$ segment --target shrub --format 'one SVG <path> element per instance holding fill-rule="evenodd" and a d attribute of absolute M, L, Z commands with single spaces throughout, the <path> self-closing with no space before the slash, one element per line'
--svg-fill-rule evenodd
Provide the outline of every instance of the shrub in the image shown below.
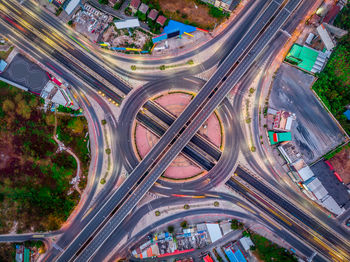
<path fill-rule="evenodd" d="M 131 70 L 135 71 L 136 69 L 136 65 L 131 65 Z"/>
<path fill-rule="evenodd" d="M 215 207 L 219 207 L 219 202 L 217 201 L 215 201 L 214 204 Z"/>
<path fill-rule="evenodd" d="M 162 65 L 158 68 L 161 70 L 165 70 L 166 69 L 165 65 Z"/>
<path fill-rule="evenodd" d="M 108 147 L 105 151 L 108 156 L 111 152 L 111 149 L 109 148 Z"/>
<path fill-rule="evenodd" d="M 256 151 L 256 147 L 254 146 L 251 147 L 251 152 L 255 152 Z"/>
<path fill-rule="evenodd" d="M 102 125 L 106 125 L 107 121 L 104 119 L 102 120 L 101 121 Z"/>
<path fill-rule="evenodd" d="M 184 207 L 184 209 L 189 209 L 191 207 L 187 204 L 185 204 Z"/>
<path fill-rule="evenodd" d="M 160 214 L 160 211 L 156 210 L 158 211 L 155 211 L 155 215 L 158 216 L 160 216 L 161 212 Z"/>
<path fill-rule="evenodd" d="M 103 177 L 100 181 L 100 182 L 102 185 L 106 183 L 105 177 L 104 179 Z"/>

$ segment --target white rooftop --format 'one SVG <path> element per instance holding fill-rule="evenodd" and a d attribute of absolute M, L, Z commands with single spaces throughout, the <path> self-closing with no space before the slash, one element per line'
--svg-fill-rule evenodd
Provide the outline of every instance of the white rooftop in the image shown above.
<path fill-rule="evenodd" d="M 131 19 L 116 21 L 114 22 L 116 27 L 117 27 L 117 29 L 131 28 L 135 27 L 139 27 L 140 25 L 139 21 L 136 17 L 136 19 Z"/>
<path fill-rule="evenodd" d="M 321 39 L 325 45 L 325 46 L 327 49 L 328 50 L 332 50 L 335 46 L 333 41 L 327 30 L 322 23 L 321 25 L 317 27 L 317 31 L 321 38 Z"/>
<path fill-rule="evenodd" d="M 311 180 L 306 182 L 308 183 L 304 183 L 309 190 L 314 194 L 316 198 L 320 200 L 324 198 L 328 193 L 328 192 L 324 186 L 322 184 L 319 179 L 314 177 L 315 178 L 309 179 Z"/>
<path fill-rule="evenodd" d="M 209 234 L 210 238 L 212 243 L 216 241 L 222 237 L 222 235 L 219 224 L 206 224 Z"/>
<path fill-rule="evenodd" d="M 298 175 L 299 174 L 303 181 L 307 181 L 309 179 L 314 176 L 314 174 L 310 168 L 309 166 L 306 166 L 304 167 L 298 171 Z"/>
<path fill-rule="evenodd" d="M 64 9 L 68 15 L 70 15 L 76 7 L 80 4 L 80 0 L 70 0 L 70 1 L 68 0 L 69 2 Z"/>
<path fill-rule="evenodd" d="M 54 103 L 61 104 L 59 105 L 67 106 L 68 102 L 65 95 L 63 93 L 64 91 L 60 89 L 58 89 L 56 93 L 52 98 L 51 101 Z"/>
<path fill-rule="evenodd" d="M 252 245 L 253 247 L 254 245 L 251 239 L 249 238 L 251 237 L 242 237 L 240 240 L 240 242 L 242 245 L 245 251 L 248 251 Z"/>
<path fill-rule="evenodd" d="M 328 196 L 325 197 L 322 202 L 322 205 L 330 211 L 335 214 L 338 215 L 342 214 L 344 212 L 344 208 L 340 208 L 340 207 L 336 202 L 333 197 L 328 195 Z"/>

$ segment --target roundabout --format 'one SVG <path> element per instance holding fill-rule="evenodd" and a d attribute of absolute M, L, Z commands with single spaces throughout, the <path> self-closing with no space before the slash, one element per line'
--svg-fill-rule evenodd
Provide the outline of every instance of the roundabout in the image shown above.
<path fill-rule="evenodd" d="M 164 129 L 164 133 L 168 128 L 168 125 L 158 119 L 149 109 L 145 104 L 151 102 L 175 118 L 184 110 L 187 105 L 200 89 L 204 85 L 205 81 L 195 77 L 187 77 L 189 78 L 169 79 L 164 79 L 157 82 L 152 82 L 136 90 L 128 98 L 122 109 L 119 119 L 121 143 L 121 151 L 124 152 L 124 162 L 127 172 L 131 172 L 137 165 L 147 154 L 157 142 L 161 136 L 146 124 L 140 120 L 140 116 L 147 117 L 157 124 L 159 129 Z M 218 156 L 214 156 L 208 151 L 200 149 L 197 145 L 192 146 L 204 160 L 214 163 L 209 167 L 201 165 L 201 161 L 196 161 L 184 153 L 185 149 L 176 158 L 164 173 L 152 190 L 159 193 L 169 195 L 172 188 L 195 189 L 205 188 L 208 189 L 213 187 L 222 181 L 226 178 L 228 170 L 232 170 L 236 162 L 238 150 L 232 150 L 239 144 L 235 142 L 237 136 L 239 126 L 234 118 L 233 108 L 228 99 L 225 99 L 215 112 L 210 116 L 197 133 L 198 136 L 205 141 L 207 147 L 218 152 Z"/>

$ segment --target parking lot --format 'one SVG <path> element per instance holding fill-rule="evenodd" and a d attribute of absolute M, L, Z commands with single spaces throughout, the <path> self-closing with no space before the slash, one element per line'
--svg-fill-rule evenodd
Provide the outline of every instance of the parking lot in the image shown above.
<path fill-rule="evenodd" d="M 344 136 L 342 132 L 310 89 L 315 77 L 295 68 L 287 64 L 282 64 L 276 75 L 271 92 L 269 102 L 269 106 L 277 110 L 283 109 L 296 114 L 296 119 L 292 125 L 292 139 L 302 155 L 307 164 L 312 163 L 344 141 Z"/>
<path fill-rule="evenodd" d="M 48 76 L 44 70 L 43 70 L 37 65 L 29 60 L 21 54 L 17 54 L 13 59 L 11 63 L 10 63 L 2 74 L 0 74 L 1 76 L 18 84 L 28 88 L 32 92 L 40 94 L 42 90 L 46 84 L 49 80 Z"/>

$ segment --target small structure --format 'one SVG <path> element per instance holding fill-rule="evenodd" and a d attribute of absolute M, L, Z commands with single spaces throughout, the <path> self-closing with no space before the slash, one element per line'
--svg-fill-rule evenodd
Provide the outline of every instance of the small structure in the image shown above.
<path fill-rule="evenodd" d="M 148 5 L 147 5 L 143 3 L 142 2 L 138 10 L 138 11 L 144 14 L 146 14 L 149 8 Z"/>
<path fill-rule="evenodd" d="M 161 15 L 160 16 L 159 15 L 156 21 L 156 22 L 162 26 L 164 25 L 167 19 L 167 18 Z"/>
<path fill-rule="evenodd" d="M 273 125 L 273 130 L 280 131 L 290 131 L 293 120 L 295 117 L 295 115 L 289 112 L 285 111 L 277 111 L 277 113 L 276 113 Z"/>
<path fill-rule="evenodd" d="M 273 145 L 277 144 L 281 142 L 291 141 L 292 140 L 292 136 L 290 132 L 282 133 L 276 133 L 272 131 L 269 131 L 268 134 L 271 145 Z"/>
<path fill-rule="evenodd" d="M 140 0 L 132 0 L 129 6 L 131 9 L 133 14 L 136 13 L 136 12 L 138 9 L 140 5 L 141 0 L 140 2 Z"/>
<path fill-rule="evenodd" d="M 247 251 L 251 248 L 250 247 L 254 246 L 254 244 L 250 238 L 251 237 L 243 237 L 239 240 L 243 247 L 245 251 Z"/>
<path fill-rule="evenodd" d="M 280 146 L 278 146 L 278 149 L 289 164 L 293 163 L 301 157 L 301 154 L 300 154 L 295 146 L 295 145 L 292 144 L 292 142 L 289 142 Z"/>
<path fill-rule="evenodd" d="M 329 33 L 323 24 L 321 24 L 321 25 L 317 27 L 317 31 L 320 36 L 321 39 L 325 46 L 328 51 L 331 51 L 335 46 L 335 45 Z"/>
<path fill-rule="evenodd" d="M 212 243 L 216 241 L 222 237 L 222 234 L 220 229 L 219 224 L 215 224 L 217 223 L 213 224 L 206 224 L 210 238 Z"/>
<path fill-rule="evenodd" d="M 350 120 L 350 109 L 347 110 L 343 113 L 347 119 L 348 120 Z"/>
<path fill-rule="evenodd" d="M 68 15 L 70 15 L 79 4 L 80 4 L 80 0 L 68 0 L 63 4 L 63 8 Z"/>
<path fill-rule="evenodd" d="M 114 22 L 115 25 L 117 29 L 132 28 L 141 26 L 140 25 L 139 20 L 136 18 L 134 19 L 118 20 Z"/>
<path fill-rule="evenodd" d="M 0 60 L 0 73 L 4 72 L 7 66 L 7 62 L 3 60 Z"/>
<path fill-rule="evenodd" d="M 242 255 L 242 251 L 238 249 L 235 251 L 234 251 L 230 248 L 226 248 L 225 250 L 225 254 L 226 254 L 230 262 L 245 262 L 247 261 L 243 254 Z"/>
<path fill-rule="evenodd" d="M 159 12 L 155 9 L 152 9 L 148 15 L 148 18 L 153 21 L 157 18 Z"/>
<path fill-rule="evenodd" d="M 314 40 L 315 35 L 312 33 L 310 33 L 307 38 L 305 42 L 306 44 L 311 45 L 313 38 Z"/>

